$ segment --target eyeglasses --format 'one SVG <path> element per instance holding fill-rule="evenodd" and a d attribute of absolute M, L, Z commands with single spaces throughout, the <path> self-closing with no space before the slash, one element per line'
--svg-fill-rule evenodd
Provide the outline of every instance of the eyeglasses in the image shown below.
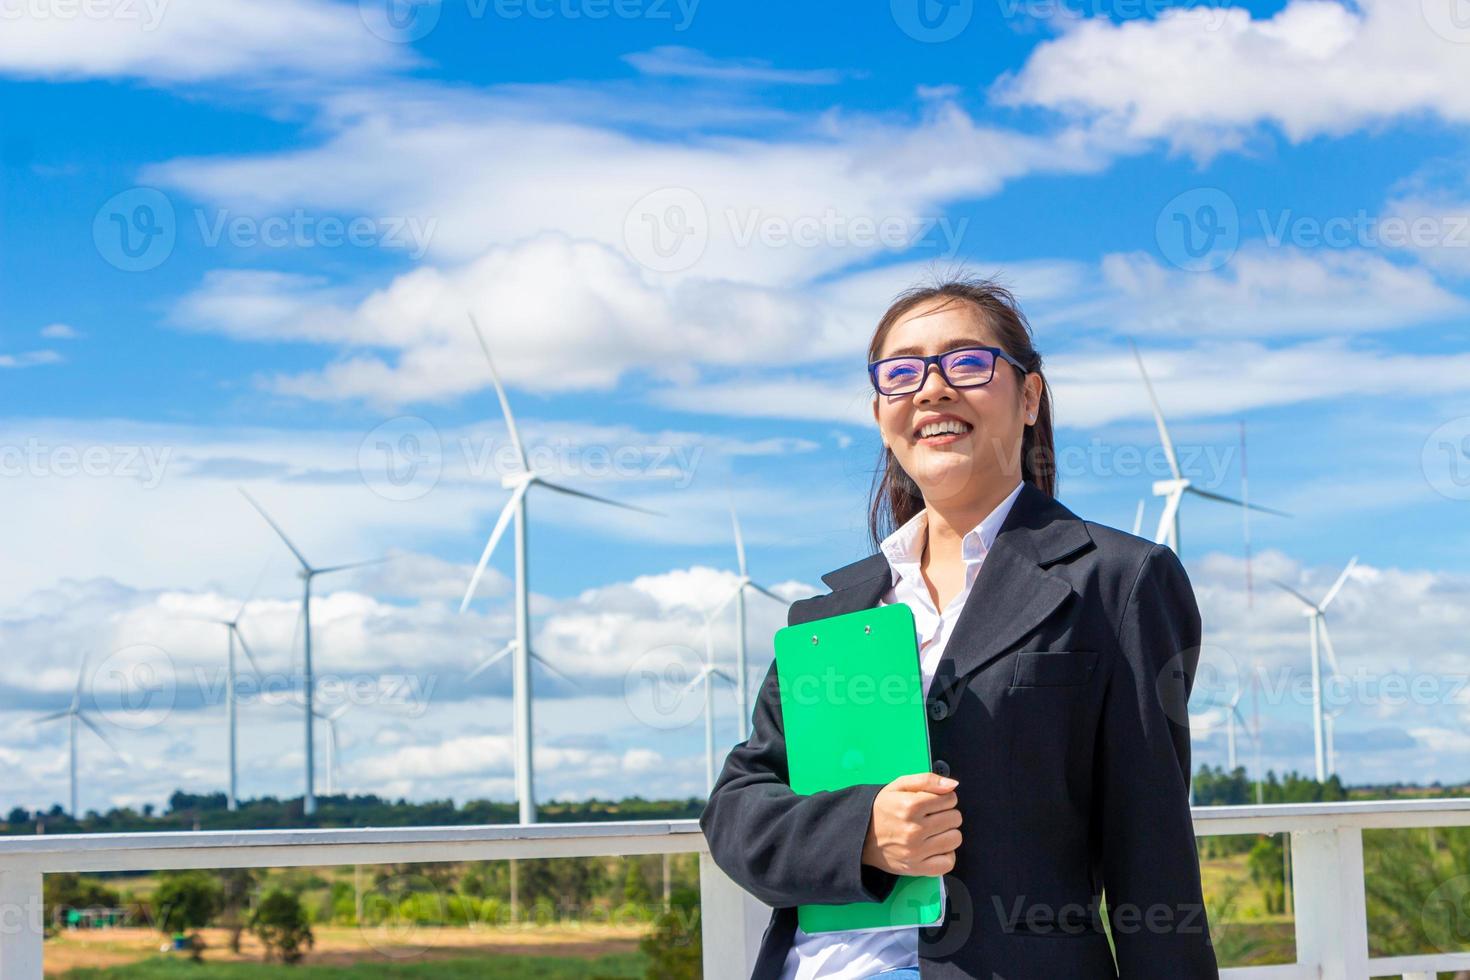
<path fill-rule="evenodd" d="M 870 379 L 877 392 L 884 395 L 901 395 L 918 391 L 925 382 L 930 364 L 936 365 L 946 383 L 955 388 L 982 386 L 992 381 L 997 358 L 1004 359 L 1014 365 L 1023 375 L 1027 373 L 1025 367 L 1014 357 L 997 347 L 975 346 L 958 348 L 937 355 L 923 356 L 901 356 L 882 359 L 869 363 Z"/>

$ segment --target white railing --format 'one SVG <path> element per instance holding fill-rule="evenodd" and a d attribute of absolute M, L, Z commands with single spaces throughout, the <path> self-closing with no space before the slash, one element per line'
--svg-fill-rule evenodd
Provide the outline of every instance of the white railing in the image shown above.
<path fill-rule="evenodd" d="M 288 830 L 0 837 L 0 979 L 41 980 L 43 948 L 42 876 L 46 873 L 205 868 L 327 866 L 667 853 L 699 853 L 704 975 L 711 980 L 748 979 L 771 910 L 738 887 L 713 863 L 696 820 L 388 829 Z M 1365 977 L 1402 977 L 1406 980 L 1433 980 L 1436 971 L 1470 969 L 1470 951 L 1378 959 L 1368 957 L 1361 836 L 1363 829 L 1470 826 L 1470 799 L 1194 808 L 1195 830 L 1201 836 L 1290 832 L 1291 840 L 1297 963 L 1291 965 L 1235 968 L 1221 971 L 1226 980 L 1360 980 Z"/>

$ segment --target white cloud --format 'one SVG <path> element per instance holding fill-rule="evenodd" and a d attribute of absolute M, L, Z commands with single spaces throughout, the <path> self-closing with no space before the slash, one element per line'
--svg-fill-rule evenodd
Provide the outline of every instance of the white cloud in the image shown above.
<path fill-rule="evenodd" d="M 285 76 L 350 77 L 411 64 L 409 48 L 384 42 L 367 30 L 355 4 L 308 0 L 104 0 L 100 3 L 48 6 L 47 16 L 15 16 L 20 4 L 12 7 L 0 36 L 0 73 L 49 79 L 133 78 L 160 83 L 185 83 L 228 78 L 252 88 Z"/>
<path fill-rule="evenodd" d="M 81 337 L 80 332 L 68 324 L 57 322 L 43 327 L 39 335 L 47 339 L 77 339 Z"/>
<path fill-rule="evenodd" d="M 1440 0 L 1364 0 L 1356 5 L 1325 0 L 1293 0 L 1269 17 L 1254 19 L 1246 8 L 1206 6 L 1164 9 L 1157 18 L 1116 22 L 1104 17 L 1057 21 L 1062 36 L 1038 45 L 1015 75 L 1001 77 L 991 91 L 995 102 L 1013 106 L 1039 106 L 1118 125 L 1129 137 L 1160 141 L 1203 158 L 1247 146 L 1253 133 L 1268 123 L 1297 143 L 1321 135 L 1335 136 L 1402 119 L 1429 115 L 1454 124 L 1470 120 L 1470 59 L 1465 58 L 1465 31 L 1451 23 Z"/>

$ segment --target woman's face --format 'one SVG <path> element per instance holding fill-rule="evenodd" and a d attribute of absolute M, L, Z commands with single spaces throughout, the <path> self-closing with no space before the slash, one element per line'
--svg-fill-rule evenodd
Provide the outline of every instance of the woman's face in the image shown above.
<path fill-rule="evenodd" d="M 873 409 L 883 442 L 918 486 L 927 504 L 980 499 L 985 489 L 1002 476 L 1008 481 L 1020 478 L 1020 449 L 1025 426 L 1038 409 L 1041 385 L 1040 375 L 1022 375 L 1013 365 L 997 357 L 992 381 L 977 387 L 950 388 L 935 365 L 929 367 L 921 389 L 910 394 L 890 396 L 875 393 Z M 969 303 L 940 297 L 914 308 L 891 327 L 875 359 L 907 354 L 935 355 L 961 346 L 1001 346 Z M 963 432 L 924 437 L 919 433 L 926 424 L 943 420 L 957 420 Z"/>

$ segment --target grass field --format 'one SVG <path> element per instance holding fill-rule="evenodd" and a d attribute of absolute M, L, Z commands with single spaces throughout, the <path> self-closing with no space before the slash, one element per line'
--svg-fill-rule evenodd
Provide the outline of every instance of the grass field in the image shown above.
<path fill-rule="evenodd" d="M 159 957 L 124 966 L 76 969 L 61 975 L 66 980 L 268 980 L 286 975 L 295 980 L 503 980 L 623 980 L 644 977 L 646 966 L 642 954 L 615 954 L 595 958 L 497 955 L 473 959 L 444 959 L 411 963 L 383 963 L 361 962 L 350 965 L 303 965 L 287 969 L 278 964 L 222 963 L 194 964 L 186 960 Z"/>

